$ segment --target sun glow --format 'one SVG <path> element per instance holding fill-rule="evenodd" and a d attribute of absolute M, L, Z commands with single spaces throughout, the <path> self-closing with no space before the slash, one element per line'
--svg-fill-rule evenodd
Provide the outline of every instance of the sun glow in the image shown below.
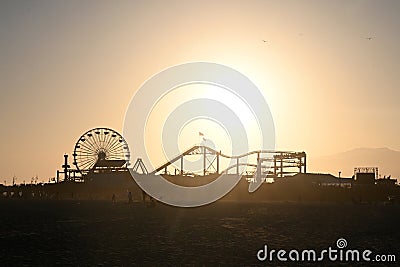
<path fill-rule="evenodd" d="M 247 136 L 249 150 L 253 150 L 260 149 L 262 143 L 261 132 L 258 124 L 252 111 L 242 99 L 228 89 L 218 86 L 210 84 L 189 84 L 174 89 L 159 99 L 159 100 L 154 106 L 148 118 L 145 130 L 145 142 L 146 150 L 152 165 L 155 167 L 178 155 L 167 155 L 163 148 L 162 133 L 168 118 L 178 107 L 195 99 L 210 99 L 215 101 L 226 107 L 234 113 L 237 117 L 239 121 L 230 121 L 231 117 L 227 115 L 228 122 L 235 129 L 241 125 L 245 129 Z M 208 146 L 215 146 L 216 150 L 228 155 L 232 155 L 232 140 L 226 127 L 222 123 L 207 117 L 199 116 L 191 119 L 180 125 L 179 134 L 175 140 L 163 140 L 169 142 L 178 142 L 179 153 L 183 152 L 194 145 L 202 144 Z M 207 106 L 201 108 L 207 110 Z M 242 154 L 248 151 L 241 151 Z"/>

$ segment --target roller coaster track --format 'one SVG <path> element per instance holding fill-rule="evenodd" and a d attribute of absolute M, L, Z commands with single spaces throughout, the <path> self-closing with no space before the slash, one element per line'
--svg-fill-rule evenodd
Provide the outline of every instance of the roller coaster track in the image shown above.
<path fill-rule="evenodd" d="M 181 161 L 180 175 L 183 173 L 183 159 L 185 156 L 198 155 L 203 155 L 204 165 L 204 175 L 206 175 L 206 171 L 212 165 L 216 163 L 216 167 L 212 167 L 216 170 L 216 173 L 226 173 L 231 169 L 236 168 L 238 174 L 239 172 L 239 166 L 248 166 L 257 168 L 258 175 L 260 176 L 261 168 L 269 167 L 273 169 L 273 172 L 276 177 L 280 176 L 281 178 L 286 173 L 306 172 L 306 153 L 304 152 L 285 151 L 267 150 L 255 150 L 239 155 L 227 155 L 207 146 L 195 145 L 174 158 L 155 169 L 151 174 L 155 174 L 160 173 L 163 169 L 166 174 L 168 167 L 172 165 L 179 160 Z M 219 167 L 219 158 L 221 157 L 228 159 L 236 159 L 236 164 L 235 164 L 220 172 Z M 254 163 L 241 163 L 239 160 L 255 154 L 257 155 L 257 161 Z M 210 163 L 208 168 L 206 166 L 206 155 L 215 155 L 214 161 Z M 285 173 L 282 169 L 293 168 L 294 167 L 299 169 L 295 172 L 291 171 Z M 270 162 L 274 164 L 272 166 L 268 166 L 262 165 L 263 162 Z M 214 162 L 216 158 L 216 162 Z"/>

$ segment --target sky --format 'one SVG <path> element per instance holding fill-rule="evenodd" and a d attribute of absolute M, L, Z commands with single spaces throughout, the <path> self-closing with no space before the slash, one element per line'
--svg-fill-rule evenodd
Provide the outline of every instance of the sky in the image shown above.
<path fill-rule="evenodd" d="M 4 1 L 0 1 L 0 117 L 1 126 L 0 145 L 0 181 L 9 183 L 14 175 L 21 182 L 37 175 L 43 182 L 55 176 L 56 170 L 61 168 L 64 153 L 71 155 L 76 141 L 87 130 L 97 127 L 109 127 L 121 132 L 126 109 L 136 90 L 150 77 L 168 67 L 186 62 L 203 61 L 219 63 L 235 69 L 247 76 L 264 94 L 274 119 L 276 134 L 276 148 L 285 150 L 304 151 L 311 157 L 327 155 L 361 147 L 387 147 L 400 151 L 400 109 L 399 105 L 400 33 L 400 1 L 394 1 L 164 1 Z"/>

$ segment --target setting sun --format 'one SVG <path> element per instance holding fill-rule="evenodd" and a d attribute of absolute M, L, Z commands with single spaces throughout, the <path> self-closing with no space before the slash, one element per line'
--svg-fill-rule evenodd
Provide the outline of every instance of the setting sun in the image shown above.
<path fill-rule="evenodd" d="M 237 120 L 228 121 L 228 124 L 239 125 L 246 129 L 248 145 L 249 150 L 243 151 L 239 151 L 240 155 L 252 150 L 262 149 L 259 125 L 251 109 L 244 100 L 239 97 L 229 90 L 216 85 L 204 84 L 189 84 L 174 89 L 164 96 L 155 104 L 149 117 L 145 128 L 146 146 L 147 151 L 153 166 L 156 167 L 169 160 L 178 154 L 171 155 L 167 155 L 163 145 L 162 133 L 165 128 L 165 123 L 174 110 L 180 106 L 191 102 L 191 100 L 208 99 L 216 101 L 221 105 L 225 106 L 233 113 L 237 116 Z M 210 117 L 198 116 L 187 121 L 182 125 L 178 125 L 177 133 L 180 135 L 174 136 L 175 140 L 168 140 L 168 142 L 177 142 L 179 151 L 174 151 L 181 153 L 193 146 L 202 143 L 207 146 L 215 146 L 215 149 L 222 152 L 227 155 L 232 155 L 232 142 L 230 134 L 224 125 Z M 192 107 L 206 110 L 210 108 L 205 104 Z M 177 114 L 178 117 L 183 114 Z M 228 118 L 235 118 L 226 116 Z"/>

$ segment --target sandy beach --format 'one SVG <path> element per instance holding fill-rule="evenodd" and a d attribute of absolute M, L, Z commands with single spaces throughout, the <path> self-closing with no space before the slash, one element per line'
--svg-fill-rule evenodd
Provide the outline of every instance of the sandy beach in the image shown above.
<path fill-rule="evenodd" d="M 124 202 L 113 203 L 106 201 L 42 201 L 5 200 L 0 202 L 1 218 L 0 238 L 2 266 L 50 266 L 59 265 L 82 266 L 179 266 L 214 266 L 218 265 L 241 266 L 268 265 L 257 259 L 256 254 L 266 243 L 270 248 L 281 249 L 321 249 L 335 245 L 337 238 L 345 238 L 351 248 L 370 249 L 377 253 L 398 253 L 400 235 L 397 229 L 400 221 L 400 206 L 274 202 L 266 203 L 238 203 L 220 202 L 198 208 L 175 208 L 159 204 L 152 208 L 137 202 L 129 204 Z M 275 260 L 272 265 L 283 265 Z"/>

